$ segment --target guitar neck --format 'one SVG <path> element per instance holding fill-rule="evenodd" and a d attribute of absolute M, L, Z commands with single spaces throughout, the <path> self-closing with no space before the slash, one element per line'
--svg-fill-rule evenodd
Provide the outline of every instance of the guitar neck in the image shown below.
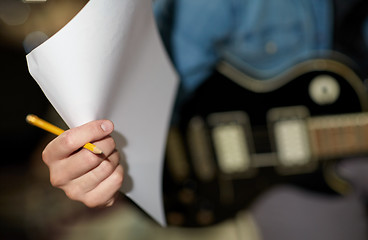
<path fill-rule="evenodd" d="M 312 153 L 319 159 L 327 159 L 358 155 L 368 152 L 368 113 L 358 113 L 354 114 L 348 114 L 333 116 L 325 116 L 315 117 L 308 119 L 307 124 L 309 132 Z"/>

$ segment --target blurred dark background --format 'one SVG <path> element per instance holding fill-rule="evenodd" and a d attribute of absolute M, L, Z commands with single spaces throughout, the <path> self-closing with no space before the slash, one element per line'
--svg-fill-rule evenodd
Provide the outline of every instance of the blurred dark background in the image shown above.
<path fill-rule="evenodd" d="M 2 89 L 1 100 L 3 113 L 2 122 L 0 128 L 2 137 L 1 140 L 1 145 L 6 149 L 5 154 L 7 161 L 2 161 L 2 165 L 20 165 L 27 164 L 27 157 L 43 133 L 38 129 L 31 127 L 25 123 L 25 117 L 29 112 L 43 116 L 48 110 L 49 104 L 37 84 L 29 74 L 25 57 L 32 49 L 40 44 L 66 24 L 86 2 L 78 0 L 57 0 L 45 2 L 33 3 L 25 3 L 21 1 L 7 0 L 0 0 L 0 62 Z M 14 152 L 17 152 L 17 158 L 12 158 Z"/>
<path fill-rule="evenodd" d="M 55 33 L 67 23 L 85 4 L 87 0 L 55 0 L 44 2 L 36 2 L 28 3 L 16 0 L 0 0 L 0 75 L 2 90 L 0 97 L 2 114 L 0 128 L 0 145 L 3 151 L 0 166 L 0 239 L 27 239 L 29 234 L 25 234 L 26 198 L 28 188 L 35 179 L 30 170 L 38 168 L 32 163 L 39 163 L 40 159 L 41 140 L 49 136 L 41 130 L 27 124 L 25 120 L 26 115 L 31 113 L 44 117 L 52 112 L 52 108 L 35 81 L 29 74 L 25 56 L 33 49 Z"/>

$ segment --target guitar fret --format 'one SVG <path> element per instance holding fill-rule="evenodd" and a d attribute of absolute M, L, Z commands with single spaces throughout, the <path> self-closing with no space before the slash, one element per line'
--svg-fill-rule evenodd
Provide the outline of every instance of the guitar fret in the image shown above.
<path fill-rule="evenodd" d="M 360 123 L 361 131 L 359 131 L 359 140 L 358 140 L 360 144 L 359 143 L 360 149 L 363 152 L 367 151 L 368 147 L 368 121 L 364 121 L 366 122 Z"/>
<path fill-rule="evenodd" d="M 319 129 L 315 129 L 314 124 L 308 120 L 310 141 L 311 151 L 314 159 L 317 156 L 321 156 L 320 151 L 320 144 L 319 135 L 318 133 Z"/>
<path fill-rule="evenodd" d="M 360 151 L 359 148 L 360 148 L 356 137 L 357 135 L 356 131 L 357 127 L 355 126 L 349 126 L 342 130 L 343 131 L 345 136 L 344 140 L 346 147 L 344 153 L 344 155 L 350 155 Z"/>

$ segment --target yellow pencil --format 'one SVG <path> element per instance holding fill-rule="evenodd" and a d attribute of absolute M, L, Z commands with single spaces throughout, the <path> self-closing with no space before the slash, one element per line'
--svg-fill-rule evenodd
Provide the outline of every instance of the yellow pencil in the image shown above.
<path fill-rule="evenodd" d="M 59 135 L 63 133 L 65 131 L 64 130 L 40 118 L 35 115 L 31 114 L 30 114 L 26 116 L 26 121 L 31 124 L 47 131 L 56 135 Z M 103 152 L 98 147 L 93 144 L 89 143 L 88 143 L 84 145 L 84 149 L 85 148 L 96 154 L 102 154 Z"/>

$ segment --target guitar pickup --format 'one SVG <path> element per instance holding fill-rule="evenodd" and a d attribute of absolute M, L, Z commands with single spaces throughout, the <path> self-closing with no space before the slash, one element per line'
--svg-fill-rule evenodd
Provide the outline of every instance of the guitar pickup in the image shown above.
<path fill-rule="evenodd" d="M 208 116 L 207 120 L 210 128 L 213 147 L 220 173 L 226 177 L 233 178 L 250 177 L 255 169 L 252 165 L 251 155 L 254 151 L 254 148 L 252 140 L 252 135 L 248 116 L 244 112 L 238 111 L 233 112 L 226 112 L 214 113 Z"/>
<path fill-rule="evenodd" d="M 276 168 L 280 174 L 291 174 L 309 172 L 315 169 L 316 165 L 316 161 L 313 160 L 311 149 L 307 123 L 307 119 L 309 116 L 309 111 L 303 106 L 275 108 L 269 111 L 267 116 L 269 124 L 271 139 L 272 146 L 277 155 L 277 159 L 278 163 Z"/>
<path fill-rule="evenodd" d="M 205 123 L 202 117 L 196 116 L 189 121 L 187 132 L 188 144 L 189 152 L 192 162 L 193 167 L 197 177 L 203 181 L 207 182 L 212 181 L 216 174 L 216 171 L 213 154 L 211 150 L 211 146 L 210 139 Z"/>

